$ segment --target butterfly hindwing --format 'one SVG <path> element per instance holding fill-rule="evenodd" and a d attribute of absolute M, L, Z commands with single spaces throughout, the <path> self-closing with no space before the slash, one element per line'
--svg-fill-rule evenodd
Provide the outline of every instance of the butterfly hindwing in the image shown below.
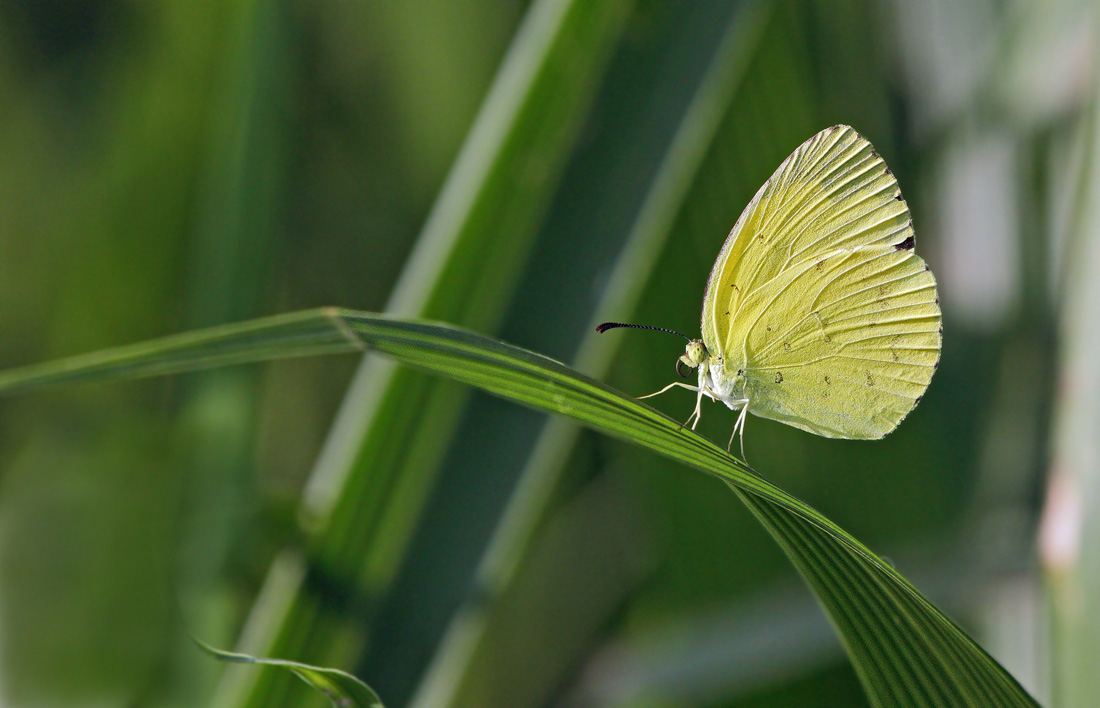
<path fill-rule="evenodd" d="M 863 246 L 836 251 L 815 263 L 789 269 L 747 298 L 740 312 L 746 326 L 744 372 L 751 412 L 829 437 L 878 438 L 893 430 L 923 395 L 938 363 L 941 339 L 941 323 L 935 281 L 922 260 L 910 251 L 890 246 Z"/>

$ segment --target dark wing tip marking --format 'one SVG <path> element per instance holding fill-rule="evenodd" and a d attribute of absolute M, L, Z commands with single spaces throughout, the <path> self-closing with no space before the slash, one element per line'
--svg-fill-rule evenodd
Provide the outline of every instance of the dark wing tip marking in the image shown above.
<path fill-rule="evenodd" d="M 895 245 L 895 250 L 912 250 L 915 245 L 915 235 L 911 232 L 903 241 Z"/>

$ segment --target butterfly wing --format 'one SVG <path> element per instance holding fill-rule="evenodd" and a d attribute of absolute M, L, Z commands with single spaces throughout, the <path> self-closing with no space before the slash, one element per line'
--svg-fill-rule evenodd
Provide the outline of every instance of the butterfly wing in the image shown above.
<path fill-rule="evenodd" d="M 923 261 L 912 252 L 914 237 L 909 211 L 889 170 L 867 141 L 846 126 L 835 126 L 812 137 L 783 162 L 744 211 L 727 240 L 712 271 L 704 300 L 703 335 L 709 351 L 721 357 L 728 374 L 743 370 L 750 411 L 828 437 L 879 438 L 892 430 L 924 394 L 940 355 L 941 321 L 935 282 Z"/>
<path fill-rule="evenodd" d="M 788 270 L 746 298 L 740 312 L 746 362 L 744 368 L 750 412 L 829 437 L 870 439 L 881 437 L 893 430 L 923 396 L 938 363 L 942 337 L 941 318 L 935 282 L 925 263 L 910 250 L 893 246 L 872 245 L 837 250 Z"/>

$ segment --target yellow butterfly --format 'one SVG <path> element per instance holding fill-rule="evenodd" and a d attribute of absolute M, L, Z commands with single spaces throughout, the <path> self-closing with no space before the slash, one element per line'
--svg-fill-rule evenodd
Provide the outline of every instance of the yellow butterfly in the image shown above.
<path fill-rule="evenodd" d="M 677 385 L 698 393 L 695 408 L 685 425 L 696 426 L 704 396 L 740 411 L 729 445 L 740 430 L 742 441 L 747 412 L 831 438 L 878 439 L 891 432 L 921 399 L 939 362 L 942 339 L 942 324 L 935 279 L 924 261 L 913 252 L 915 240 L 910 213 L 892 173 L 867 140 L 846 125 L 825 129 L 798 147 L 767 180 L 742 213 L 725 242 L 711 271 L 704 295 L 700 339 L 690 339 L 675 368 L 698 367 L 698 387 L 676 382 L 651 395 L 658 395 Z M 640 325 L 604 322 L 596 331 L 620 327 L 667 330 Z"/>

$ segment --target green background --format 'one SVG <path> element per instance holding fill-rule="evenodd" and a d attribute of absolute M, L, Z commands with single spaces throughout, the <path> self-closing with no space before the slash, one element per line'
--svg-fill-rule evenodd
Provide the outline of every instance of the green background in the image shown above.
<path fill-rule="evenodd" d="M 724 236 L 751 195 L 793 148 L 822 127 L 847 122 L 872 141 L 896 175 L 913 213 L 918 249 L 939 279 L 944 317 L 944 359 L 921 406 L 884 442 L 829 441 L 753 417 L 744 441 L 753 466 L 836 521 L 892 563 L 1004 664 L 1046 706 L 1093 706 L 1100 702 L 1097 531 L 1089 513 L 1098 500 L 1100 253 L 1097 7 L 1085 2 L 953 3 L 608 1 L 576 66 L 556 77 L 549 96 L 582 94 L 560 135 L 532 120 L 526 188 L 503 195 L 479 228 L 509 246 L 462 253 L 486 273 L 465 287 L 432 291 L 436 312 L 471 301 L 449 319 L 585 368 L 585 346 L 616 351 L 604 379 L 629 393 L 646 394 L 669 382 L 683 342 L 663 334 L 617 331 L 591 343 L 592 323 L 623 316 L 695 335 L 703 283 Z M 321 305 L 408 310 L 412 275 L 393 293 L 455 162 L 505 56 L 536 32 L 537 8 L 506 0 L 128 2 L 14 0 L 0 5 L 0 363 L 4 368 L 204 326 Z M 410 413 L 422 421 L 414 483 L 375 490 L 374 505 L 355 512 L 380 521 L 384 543 L 317 573 L 306 592 L 338 631 L 340 650 L 280 658 L 337 662 L 369 683 L 390 706 L 426 705 L 429 687 L 448 686 L 451 706 L 866 706 L 838 639 L 782 554 L 723 484 L 587 431 L 570 441 L 551 490 L 519 514 L 532 528 L 504 589 L 484 585 L 485 552 L 505 534 L 547 417 L 457 387 Z M 358 363 L 351 355 L 37 394 L 0 403 L 0 694 L 6 706 L 232 704 L 259 667 L 222 667 L 188 644 L 183 625 L 217 646 L 233 646 L 286 549 L 317 549 L 309 509 L 298 506 L 321 457 L 347 435 L 334 425 Z M 460 617 L 488 616 L 482 643 L 456 674 L 445 671 Z M 263 705 L 313 705 L 324 700 L 275 677 Z M 735 416 L 708 405 L 699 430 L 724 443 Z M 639 291 L 636 307 L 607 312 L 608 286 L 628 282 Z M 693 400 L 682 391 L 652 401 L 671 416 L 686 419 Z M 699 97 L 718 100 L 712 137 L 698 138 Z M 659 232 L 653 267 L 631 264 L 641 235 Z M 695 135 L 698 161 L 676 161 Z M 477 186 L 460 172 L 448 189 Z"/>

